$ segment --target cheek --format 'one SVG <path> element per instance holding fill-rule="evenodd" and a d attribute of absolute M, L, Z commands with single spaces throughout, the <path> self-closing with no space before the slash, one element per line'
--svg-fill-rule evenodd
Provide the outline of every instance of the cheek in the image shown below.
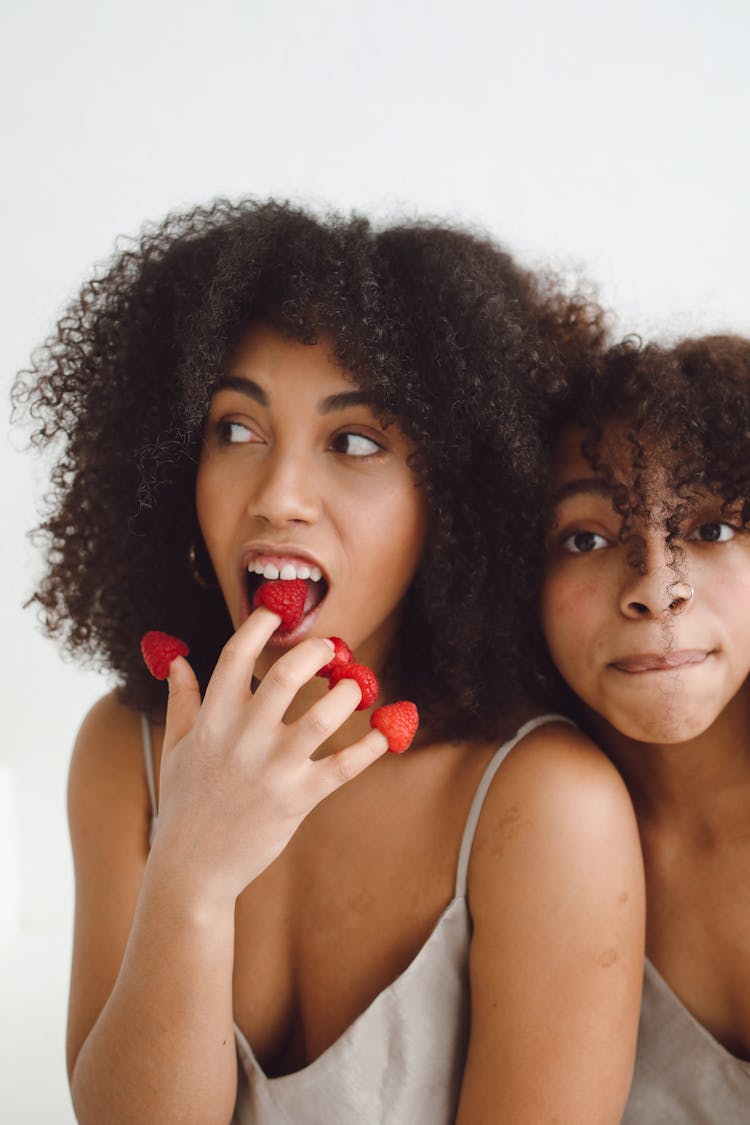
<path fill-rule="evenodd" d="M 408 578 L 405 585 L 409 585 L 414 574 L 418 567 L 424 548 L 427 520 L 423 494 L 412 485 L 410 491 L 406 492 L 389 526 L 397 529 L 396 541 L 402 562 L 402 569 L 408 571 Z"/>
<path fill-rule="evenodd" d="M 411 479 L 399 476 L 377 491 L 377 500 L 370 496 L 371 504 L 362 507 L 361 521 L 368 524 L 372 537 L 383 537 L 386 541 L 390 540 L 394 550 L 414 549 L 415 544 L 421 544 L 424 534 L 425 516 L 422 492 L 416 488 Z"/>
<path fill-rule="evenodd" d="M 541 617 L 543 632 L 552 656 L 556 661 L 559 656 L 580 654 L 593 643 L 602 614 L 601 589 L 597 582 L 571 581 L 566 575 L 553 573 L 547 575 L 542 589 L 541 604 Z"/>
<path fill-rule="evenodd" d="M 205 543 L 212 557 L 212 561 L 216 564 L 215 551 L 225 521 L 225 509 L 229 491 L 223 484 L 215 462 L 211 458 L 206 458 L 199 463 L 195 488 L 195 505 L 198 524 Z"/>

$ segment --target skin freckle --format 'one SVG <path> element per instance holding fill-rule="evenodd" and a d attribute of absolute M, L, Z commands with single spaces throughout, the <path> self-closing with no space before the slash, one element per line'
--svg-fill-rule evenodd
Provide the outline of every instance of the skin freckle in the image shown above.
<path fill-rule="evenodd" d="M 618 904 L 626 904 L 629 900 L 629 893 L 625 891 L 621 893 L 618 897 Z"/>
<path fill-rule="evenodd" d="M 510 806 L 500 819 L 497 826 L 497 833 L 503 840 L 511 840 L 516 834 L 520 825 L 521 811 L 520 806 L 515 804 Z"/>
<path fill-rule="evenodd" d="M 504 850 L 504 844 L 513 839 L 521 827 L 521 807 L 515 804 L 509 806 L 497 822 L 493 836 L 494 843 L 489 850 L 491 857 L 502 857 Z"/>
<path fill-rule="evenodd" d="M 611 948 L 605 950 L 598 956 L 597 961 L 600 967 L 605 968 L 609 968 L 619 960 L 619 954 L 615 949 Z"/>

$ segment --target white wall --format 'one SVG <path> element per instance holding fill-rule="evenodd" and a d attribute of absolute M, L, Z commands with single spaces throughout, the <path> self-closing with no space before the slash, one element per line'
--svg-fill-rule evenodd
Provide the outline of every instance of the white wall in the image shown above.
<path fill-rule="evenodd" d="M 750 333 L 750 226 L 748 220 L 750 73 L 747 64 L 750 17 L 747 0 L 636 0 L 615 4 L 594 0 L 463 1 L 413 0 L 289 0 L 276 4 L 235 0 L 134 0 L 117 6 L 102 0 L 25 0 L 2 15 L 0 68 L 3 150 L 0 369 L 6 387 L 95 262 L 109 256 L 116 234 L 134 232 L 145 218 L 220 194 L 272 194 L 384 215 L 406 212 L 455 216 L 487 228 L 527 262 L 581 272 L 599 283 L 602 299 L 617 310 L 619 329 L 663 336 L 727 328 Z M 3 551 L 2 615 L 4 710 L 0 782 L 0 1113 L 12 1125 L 71 1122 L 63 1065 L 64 1013 L 70 940 L 72 881 L 64 812 L 66 758 L 80 717 L 107 682 L 64 663 L 20 608 L 38 564 L 22 534 L 35 522 L 33 496 L 43 489 L 44 467 L 1 438 Z"/>

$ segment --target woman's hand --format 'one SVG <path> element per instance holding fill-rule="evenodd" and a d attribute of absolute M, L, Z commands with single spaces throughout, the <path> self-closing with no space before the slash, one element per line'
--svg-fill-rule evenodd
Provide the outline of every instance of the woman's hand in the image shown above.
<path fill-rule="evenodd" d="M 387 739 L 375 729 L 347 748 L 315 761 L 310 756 L 350 718 L 361 698 L 355 681 L 344 680 L 290 724 L 282 720 L 299 690 L 331 659 L 332 644 L 323 638 L 306 639 L 278 659 L 255 691 L 250 690 L 255 662 L 280 622 L 277 615 L 260 607 L 242 625 L 223 649 L 201 705 L 198 683 L 187 661 L 181 656 L 171 663 L 165 737 L 161 761 L 159 822 L 151 862 L 168 867 L 171 880 L 178 879 L 202 896 L 232 900 L 280 854 L 306 815 L 324 798 L 359 773 L 387 750 Z"/>

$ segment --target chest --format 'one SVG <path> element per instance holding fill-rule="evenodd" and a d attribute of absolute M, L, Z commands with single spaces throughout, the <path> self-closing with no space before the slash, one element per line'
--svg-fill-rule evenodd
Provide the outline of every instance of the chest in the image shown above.
<path fill-rule="evenodd" d="M 707 856 L 693 856 L 691 863 L 647 865 L 648 903 L 647 954 L 673 991 L 695 1019 L 723 1046 L 738 1059 L 750 1059 L 750 851 L 743 847 Z"/>
<path fill-rule="evenodd" d="M 384 775 L 365 786 L 348 785 L 307 818 L 280 859 L 242 895 L 237 906 L 234 987 L 234 1016 L 267 1075 L 279 1075 L 299 1069 L 323 1054 L 419 956 L 454 895 L 457 862 L 467 814 L 485 756 L 477 752 L 458 769 L 448 759 L 420 779 L 420 769 Z"/>

